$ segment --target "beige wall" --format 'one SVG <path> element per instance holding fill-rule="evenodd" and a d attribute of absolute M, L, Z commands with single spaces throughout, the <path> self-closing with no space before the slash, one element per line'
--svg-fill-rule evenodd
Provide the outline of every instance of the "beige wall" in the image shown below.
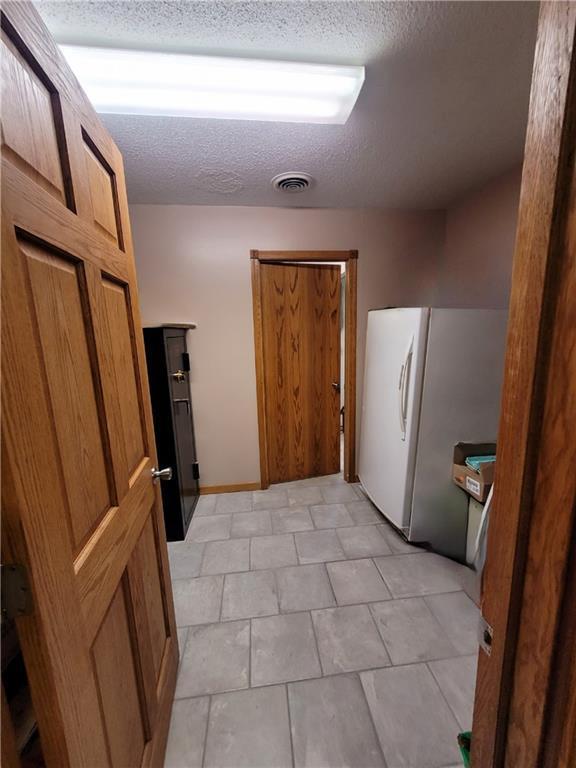
<path fill-rule="evenodd" d="M 441 258 L 444 235 L 444 214 L 440 212 L 405 213 L 388 211 L 134 205 L 131 210 L 143 324 L 195 321 L 199 327 L 188 335 L 192 363 L 191 382 L 202 486 L 255 482 L 259 480 L 258 443 L 249 249 L 273 250 L 292 249 L 358 249 L 358 394 L 362 391 L 365 328 L 368 309 L 390 305 L 424 305 L 432 303 L 437 289 L 437 268 Z"/>
<path fill-rule="evenodd" d="M 443 254 L 438 267 L 438 279 L 435 300 L 436 306 L 507 308 L 509 299 L 512 264 L 522 168 L 518 167 L 468 195 L 446 211 L 446 239 Z"/>

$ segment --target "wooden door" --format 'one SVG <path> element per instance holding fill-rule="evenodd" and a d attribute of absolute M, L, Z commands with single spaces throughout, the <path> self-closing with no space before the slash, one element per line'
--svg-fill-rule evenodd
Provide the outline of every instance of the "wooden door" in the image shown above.
<path fill-rule="evenodd" d="M 159 489 L 151 477 L 155 454 L 122 157 L 87 100 L 32 6 L 20 3 L 2 3 L 2 501 L 3 561 L 25 565 L 33 598 L 33 612 L 16 620 L 45 758 L 47 766 L 119 766 L 161 765 L 177 671 L 177 643 Z"/>
<path fill-rule="evenodd" d="M 321 264 L 284 264 L 262 263 L 260 269 L 264 382 L 269 474 L 269 482 L 275 483 L 335 473 L 340 470 L 340 277 L 340 266 Z"/>
<path fill-rule="evenodd" d="M 513 273 L 507 353 L 493 505 L 490 524 L 482 606 L 483 615 L 493 631 L 491 654 L 480 652 L 472 740 L 472 768 L 568 768 L 576 762 L 576 651 L 576 557 L 576 312 L 576 4 L 561 2 L 541 4 L 531 95 Z"/>

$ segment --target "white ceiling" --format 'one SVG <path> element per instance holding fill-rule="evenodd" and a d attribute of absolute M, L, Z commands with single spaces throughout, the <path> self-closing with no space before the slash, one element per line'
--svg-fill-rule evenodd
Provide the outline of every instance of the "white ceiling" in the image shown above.
<path fill-rule="evenodd" d="M 108 115 L 102 118 L 124 154 L 130 200 L 134 203 L 423 208 L 442 207 L 467 190 L 510 168 L 522 157 L 538 8 L 537 2 L 342 2 L 335 0 L 214 1 L 174 0 L 38 0 L 36 5 L 58 42 L 366 65 L 366 81 L 354 111 L 345 126 Z M 279 172 L 305 170 L 318 179 L 315 188 L 297 196 L 273 191 L 269 180 Z"/>

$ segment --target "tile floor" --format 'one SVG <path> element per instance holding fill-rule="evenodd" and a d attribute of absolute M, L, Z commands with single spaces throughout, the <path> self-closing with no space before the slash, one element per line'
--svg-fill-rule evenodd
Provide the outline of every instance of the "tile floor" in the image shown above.
<path fill-rule="evenodd" d="M 405 543 L 366 498 L 358 485 L 348 485 L 337 475 L 274 486 L 266 491 L 201 497 L 186 541 L 169 544 L 181 659 L 165 764 L 171 768 L 281 768 L 285 766 L 325 768 L 450 768 L 460 764 L 455 735 L 471 726 L 475 674 L 477 609 L 463 590 L 467 568 Z"/>

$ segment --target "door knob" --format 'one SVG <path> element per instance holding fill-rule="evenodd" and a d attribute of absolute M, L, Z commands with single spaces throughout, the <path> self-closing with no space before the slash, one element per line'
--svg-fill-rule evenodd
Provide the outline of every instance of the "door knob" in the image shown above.
<path fill-rule="evenodd" d="M 331 383 L 332 388 L 337 392 L 340 392 L 340 383 L 335 381 Z"/>
<path fill-rule="evenodd" d="M 155 483 L 158 480 L 171 480 L 173 473 L 171 466 L 163 469 L 158 469 L 154 467 L 150 470 Z"/>
<path fill-rule="evenodd" d="M 184 371 L 180 369 L 170 375 L 176 380 L 176 381 L 181 382 L 185 380 L 186 378 L 185 371 Z"/>

